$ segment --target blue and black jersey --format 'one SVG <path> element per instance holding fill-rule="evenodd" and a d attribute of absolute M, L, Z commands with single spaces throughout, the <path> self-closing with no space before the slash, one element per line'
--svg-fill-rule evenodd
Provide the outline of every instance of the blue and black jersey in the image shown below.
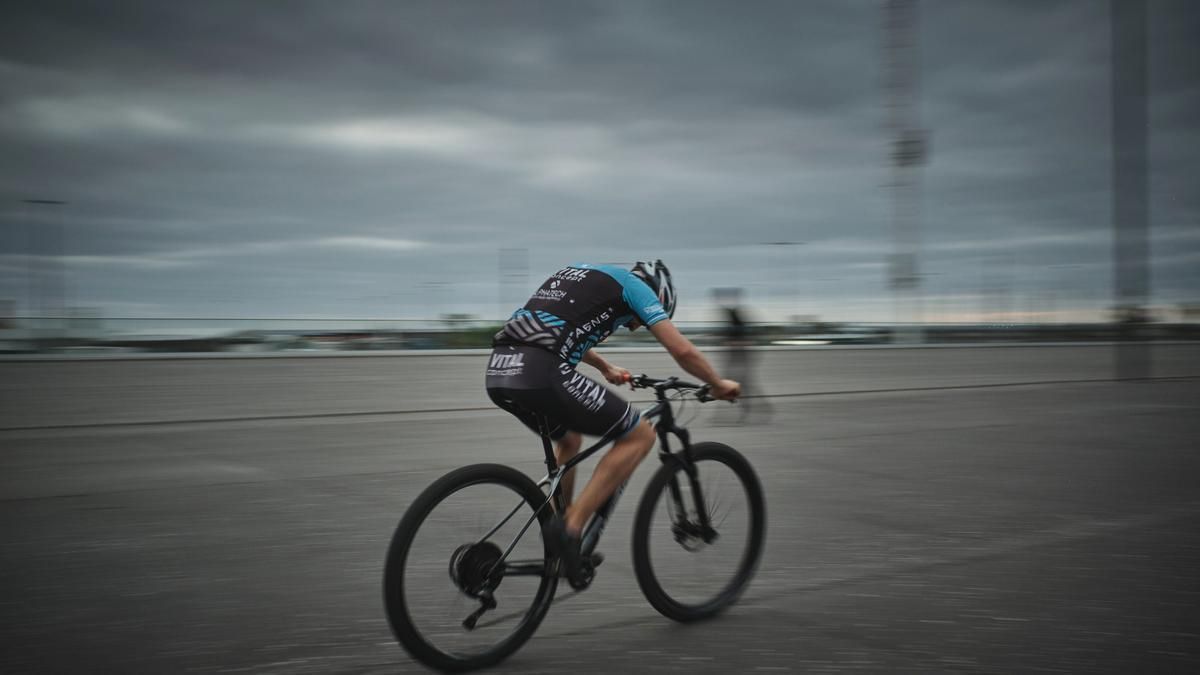
<path fill-rule="evenodd" d="M 572 365 L 578 364 L 587 350 L 607 338 L 612 332 L 636 319 L 646 326 L 651 326 L 669 317 L 652 289 L 628 270 L 617 266 L 574 263 L 558 271 L 543 283 L 522 309 L 517 310 L 493 339 L 493 346 L 508 345 L 536 346 L 545 349 Z"/>

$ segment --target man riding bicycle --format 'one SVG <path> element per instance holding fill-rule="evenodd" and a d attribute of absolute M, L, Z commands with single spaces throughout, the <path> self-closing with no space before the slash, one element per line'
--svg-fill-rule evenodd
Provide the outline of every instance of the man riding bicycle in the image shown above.
<path fill-rule="evenodd" d="M 610 390 L 575 369 L 580 360 L 595 368 L 613 385 L 630 381 L 630 372 L 604 359 L 592 348 L 622 326 L 634 331 L 645 325 L 684 370 L 711 386 L 712 397 L 731 401 L 740 395 L 740 383 L 720 377 L 708 360 L 671 322 L 677 299 L 668 268 L 660 261 L 636 263 L 630 271 L 620 266 L 575 263 L 561 269 L 544 282 L 522 309 L 517 310 L 493 339 L 493 350 L 485 376 L 489 398 L 536 432 L 548 434 L 556 443 L 555 454 L 560 465 L 575 456 L 581 447 L 583 433 L 615 441 L 576 500 L 572 501 L 574 469 L 564 476 L 561 485 L 566 510 L 545 526 L 543 534 L 562 562 L 568 577 L 575 582 L 581 574 L 580 535 L 589 518 L 631 475 L 655 443 L 655 431 L 636 409 Z"/>

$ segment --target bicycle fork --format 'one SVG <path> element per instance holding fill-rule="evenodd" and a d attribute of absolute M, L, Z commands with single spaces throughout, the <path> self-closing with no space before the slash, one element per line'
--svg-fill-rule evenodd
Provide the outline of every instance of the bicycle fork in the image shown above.
<path fill-rule="evenodd" d="M 688 512 L 679 478 L 679 472 L 672 473 L 668 483 L 670 496 L 675 508 L 675 518 L 672 524 L 672 532 L 677 542 L 686 547 L 688 538 L 698 538 L 706 544 L 711 544 L 719 537 L 712 525 L 709 510 L 704 497 L 697 468 L 692 458 L 689 436 L 686 430 L 675 427 L 672 422 L 669 429 L 660 427 L 660 458 L 663 463 L 669 465 L 673 463 L 683 469 L 682 473 L 686 475 L 692 498 L 692 504 L 696 516 L 695 520 L 688 517 Z M 679 439 L 683 447 L 679 453 L 671 453 L 668 442 L 667 432 L 674 433 Z"/>

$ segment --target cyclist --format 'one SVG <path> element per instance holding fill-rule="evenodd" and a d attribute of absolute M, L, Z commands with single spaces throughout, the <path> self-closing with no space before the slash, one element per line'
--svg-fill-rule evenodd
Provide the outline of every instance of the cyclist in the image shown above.
<path fill-rule="evenodd" d="M 557 271 L 540 286 L 523 308 L 517 310 L 495 336 L 486 374 L 486 386 L 490 399 L 539 434 L 544 431 L 556 442 L 555 455 L 560 465 L 578 454 L 584 434 L 614 440 L 576 500 L 572 501 L 574 469 L 560 483 L 567 508 L 545 527 L 543 535 L 558 555 L 573 583 L 581 576 L 580 533 L 590 517 L 627 480 L 652 447 L 656 436 L 648 420 L 619 396 L 575 369 L 581 361 L 597 369 L 610 384 L 621 384 L 631 380 L 630 372 L 607 361 L 592 348 L 622 326 L 634 331 L 645 325 L 684 370 L 710 385 L 713 397 L 731 401 L 741 394 L 739 382 L 721 378 L 706 358 L 671 322 L 677 300 L 668 267 L 660 261 L 636 263 L 631 269 L 605 264 L 574 263 Z M 550 427 L 543 430 L 539 424 L 543 418 Z"/>

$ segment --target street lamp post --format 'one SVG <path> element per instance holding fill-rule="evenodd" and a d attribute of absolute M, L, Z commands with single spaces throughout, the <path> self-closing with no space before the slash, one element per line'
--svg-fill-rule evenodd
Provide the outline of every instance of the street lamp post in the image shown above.
<path fill-rule="evenodd" d="M 1112 0 L 1110 8 L 1112 47 L 1111 85 L 1113 173 L 1112 182 L 1114 307 L 1119 339 L 1115 350 L 1114 373 L 1117 380 L 1146 379 L 1152 373 L 1151 354 L 1145 342 L 1144 325 L 1147 321 L 1146 307 L 1150 299 L 1148 164 L 1148 91 L 1147 4 L 1144 0 Z"/>

